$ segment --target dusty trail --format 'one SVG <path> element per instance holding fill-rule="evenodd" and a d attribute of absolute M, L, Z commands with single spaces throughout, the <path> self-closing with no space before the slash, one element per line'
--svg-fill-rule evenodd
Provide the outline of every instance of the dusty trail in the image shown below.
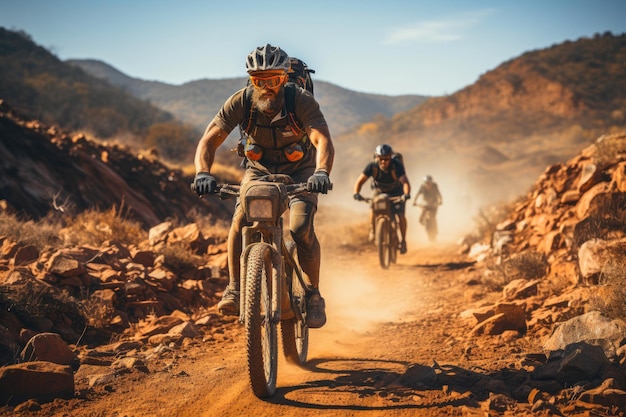
<path fill-rule="evenodd" d="M 435 361 L 445 363 L 459 356 L 463 349 L 454 346 L 453 328 L 446 331 L 440 317 L 444 309 L 460 308 L 463 302 L 462 292 L 453 284 L 458 271 L 447 269 L 446 262 L 454 262 L 450 248 L 440 247 L 429 250 L 424 248 L 411 251 L 385 272 L 380 269 L 373 248 L 366 248 L 359 252 L 335 248 L 332 256 L 327 256 L 323 269 L 325 279 L 323 290 L 327 303 L 328 323 L 322 329 L 311 330 L 309 362 L 306 370 L 287 364 L 281 356 L 279 364 L 277 393 L 272 399 L 263 401 L 253 396 L 248 385 L 241 327 L 233 322 L 225 328 L 224 341 L 208 343 L 195 343 L 150 365 L 151 372 L 146 375 L 129 374 L 112 384 L 107 395 L 87 401 L 71 402 L 71 410 L 64 406 L 64 413 L 49 415 L 112 416 L 202 416 L 279 415 L 283 416 L 356 415 L 443 415 L 441 407 L 454 407 L 459 399 L 440 390 L 417 391 L 406 386 L 400 379 L 408 368 L 417 364 L 429 367 Z M 446 295 L 452 289 L 453 296 Z"/>
<path fill-rule="evenodd" d="M 328 323 L 324 328 L 311 331 L 308 369 L 300 369 L 280 359 L 277 394 L 271 399 L 263 401 L 253 397 L 247 384 L 243 343 L 240 331 L 235 333 L 229 356 L 209 378 L 220 381 L 204 387 L 204 395 L 176 410 L 173 415 L 296 415 L 300 416 L 327 415 L 380 415 L 383 410 L 385 415 L 415 415 L 416 409 L 425 407 L 403 386 L 393 386 L 409 366 L 417 362 L 430 366 L 433 358 L 421 358 L 413 356 L 421 335 L 409 324 L 438 307 L 439 302 L 433 287 L 433 274 L 430 268 L 416 266 L 414 255 L 401 259 L 399 263 L 382 274 L 370 249 L 358 255 L 336 256 L 325 265 L 326 275 L 334 278 L 324 283 L 324 295 L 327 301 Z M 387 334 L 378 333 L 381 326 L 391 329 Z"/>
<path fill-rule="evenodd" d="M 352 245 L 341 240 L 355 241 L 354 237 L 336 228 L 332 234 L 325 230 L 320 231 L 323 249 L 322 292 L 326 300 L 328 321 L 325 327 L 310 332 L 309 362 L 305 370 L 286 363 L 281 352 L 276 395 L 268 400 L 256 399 L 248 386 L 242 328 L 232 319 L 204 341 L 195 340 L 184 346 L 162 349 L 147 362 L 148 374 L 135 371 L 120 375 L 102 388 L 92 389 L 88 387 L 89 378 L 101 371 L 87 365 L 81 366 L 76 376 L 78 397 L 68 401 L 60 400 L 44 406 L 38 415 L 47 416 L 277 416 L 415 416 L 474 415 L 489 394 L 471 387 L 474 372 L 497 372 L 510 366 L 517 352 L 526 351 L 530 347 L 516 345 L 525 341 L 495 341 L 488 349 L 477 349 L 466 336 L 472 326 L 458 317 L 462 311 L 497 296 L 466 285 L 471 276 L 476 273 L 465 258 L 455 255 L 455 245 L 430 246 L 410 241 L 408 254 L 399 257 L 398 263 L 383 271 L 379 266 L 374 245 Z M 414 383 L 439 368 L 438 382 L 429 381 L 417 387 Z"/>

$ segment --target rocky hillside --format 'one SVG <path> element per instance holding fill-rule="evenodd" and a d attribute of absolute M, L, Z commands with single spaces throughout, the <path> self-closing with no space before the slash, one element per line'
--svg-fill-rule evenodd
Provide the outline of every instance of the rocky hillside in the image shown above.
<path fill-rule="evenodd" d="M 199 136 L 198 132 L 176 120 L 172 114 L 133 96 L 62 61 L 44 48 L 34 43 L 27 34 L 0 28 L 0 99 L 10 103 L 14 108 L 31 118 L 39 120 L 46 124 L 59 126 L 69 132 L 87 132 L 97 138 L 110 140 L 114 139 L 139 148 L 155 146 L 159 148 L 163 156 L 173 160 L 188 158 L 193 141 Z"/>
<path fill-rule="evenodd" d="M 512 198 L 527 191 L 528 185 L 550 164 L 569 159 L 601 135 L 625 128 L 624 106 L 626 98 L 626 35 L 603 34 L 590 39 L 585 38 L 526 53 L 484 74 L 473 84 L 449 96 L 432 98 L 421 105 L 387 120 L 374 121 L 364 124 L 355 132 L 341 137 L 339 146 L 350 148 L 350 154 L 368 158 L 376 143 L 389 142 L 401 151 L 409 163 L 409 175 L 420 176 L 430 173 L 446 182 L 442 189 L 460 193 L 465 190 L 482 201 L 490 202 Z"/>
<path fill-rule="evenodd" d="M 5 102 L 0 99 L 0 196 L 4 209 L 32 219 L 39 219 L 52 212 L 63 213 L 69 217 L 90 209 L 106 210 L 115 206 L 131 219 L 139 221 L 147 227 L 153 226 L 169 218 L 188 219 L 190 215 L 205 215 L 210 214 L 216 218 L 229 218 L 231 205 L 215 199 L 200 199 L 188 189 L 192 177 L 186 177 L 180 169 L 171 168 L 160 162 L 154 149 L 141 154 L 135 154 L 122 145 L 96 141 L 82 134 L 71 135 L 57 127 L 22 117 Z"/>

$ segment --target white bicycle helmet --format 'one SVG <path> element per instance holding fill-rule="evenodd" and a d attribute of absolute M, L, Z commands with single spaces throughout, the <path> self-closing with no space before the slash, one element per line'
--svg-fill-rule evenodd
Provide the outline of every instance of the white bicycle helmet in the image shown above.
<path fill-rule="evenodd" d="M 390 156 L 392 155 L 393 151 L 390 145 L 386 144 L 381 144 L 376 147 L 375 151 L 375 155 L 378 156 Z"/>
<path fill-rule="evenodd" d="M 246 62 L 246 68 L 248 73 L 270 70 L 282 70 L 286 72 L 290 69 L 290 59 L 286 52 L 279 47 L 267 44 L 264 46 L 258 47 L 248 55 Z"/>

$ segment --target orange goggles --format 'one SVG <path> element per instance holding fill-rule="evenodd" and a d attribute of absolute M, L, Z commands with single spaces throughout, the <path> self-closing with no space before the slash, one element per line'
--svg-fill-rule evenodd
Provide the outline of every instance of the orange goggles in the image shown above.
<path fill-rule="evenodd" d="M 250 80 L 253 85 L 258 88 L 268 88 L 272 89 L 277 87 L 281 85 L 285 79 L 286 75 L 276 75 L 274 76 L 264 77 L 254 76 L 250 76 Z"/>

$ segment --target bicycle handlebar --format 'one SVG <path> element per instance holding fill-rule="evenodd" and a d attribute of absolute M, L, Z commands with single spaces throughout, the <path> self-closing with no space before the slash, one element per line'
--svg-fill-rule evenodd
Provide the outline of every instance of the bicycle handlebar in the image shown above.
<path fill-rule="evenodd" d="M 223 184 L 218 184 L 216 191 L 212 193 L 221 199 L 226 199 L 239 196 L 241 187 L 241 185 L 237 184 L 229 184 L 225 183 Z M 297 183 L 293 184 L 286 184 L 285 187 L 289 196 L 292 196 L 308 192 L 307 187 L 307 183 Z"/>
<path fill-rule="evenodd" d="M 308 187 L 306 182 L 298 183 L 293 183 L 291 177 L 285 174 L 270 174 L 257 179 L 257 181 L 263 181 L 284 184 L 287 190 L 288 195 L 291 196 L 307 192 L 316 193 L 312 191 L 308 191 Z M 239 196 L 241 185 L 237 184 L 230 184 L 224 183 L 222 184 L 218 184 L 216 190 L 210 195 L 214 195 L 221 199 L 226 199 Z M 190 184 L 192 192 L 195 192 L 195 182 Z M 330 183 L 328 190 L 332 190 L 334 184 Z"/>
<path fill-rule="evenodd" d="M 399 196 L 395 196 L 386 198 L 391 202 L 394 203 L 400 203 L 408 201 L 406 200 L 405 200 L 403 195 Z M 358 200 L 366 203 L 370 203 L 375 199 L 371 197 L 366 197 L 362 196 L 362 200 Z"/>

